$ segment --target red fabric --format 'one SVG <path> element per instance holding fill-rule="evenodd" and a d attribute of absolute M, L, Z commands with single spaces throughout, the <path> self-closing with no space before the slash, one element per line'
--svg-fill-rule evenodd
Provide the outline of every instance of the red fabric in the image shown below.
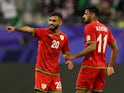
<path fill-rule="evenodd" d="M 37 55 L 36 68 L 40 69 L 44 71 L 56 74 L 59 74 L 58 60 L 59 60 L 60 53 L 61 51 L 64 52 L 69 52 L 68 41 L 67 35 L 63 34 L 65 33 L 60 32 L 60 34 L 56 35 L 51 32 L 48 28 L 35 28 L 34 30 L 34 34 L 37 38 L 38 36 L 38 51 Z"/>
<path fill-rule="evenodd" d="M 93 52 L 85 56 L 84 60 L 83 61 L 83 65 L 86 66 L 93 66 L 102 67 L 106 67 L 106 56 L 105 52 L 106 52 L 107 45 L 113 43 L 115 40 L 113 36 L 112 35 L 112 34 L 108 28 L 103 24 L 99 22 L 93 22 L 91 23 L 86 25 L 84 29 L 84 38 L 86 47 L 89 45 L 87 44 L 96 43 L 96 50 Z"/>
<path fill-rule="evenodd" d="M 81 68 L 81 69 L 78 76 L 76 84 L 76 88 L 80 88 L 78 89 L 82 88 L 92 90 L 96 90 L 100 91 L 103 90 L 105 82 L 105 80 L 106 70 L 102 70 L 91 68 Z"/>
<path fill-rule="evenodd" d="M 36 71 L 35 72 L 35 89 L 37 89 L 41 91 L 46 91 L 47 92 L 51 91 L 58 92 L 62 92 L 62 88 L 61 83 L 60 76 L 55 76 L 49 75 Z"/>

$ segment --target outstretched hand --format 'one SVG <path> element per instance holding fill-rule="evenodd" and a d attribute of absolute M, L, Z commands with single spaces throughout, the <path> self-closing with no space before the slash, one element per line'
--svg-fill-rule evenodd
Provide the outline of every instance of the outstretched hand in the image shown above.
<path fill-rule="evenodd" d="M 15 29 L 15 27 L 13 26 L 5 26 L 5 29 L 9 32 L 13 32 Z"/>
<path fill-rule="evenodd" d="M 73 69 L 74 65 L 72 61 L 71 60 L 67 60 L 66 63 L 68 65 L 68 69 L 71 70 Z"/>

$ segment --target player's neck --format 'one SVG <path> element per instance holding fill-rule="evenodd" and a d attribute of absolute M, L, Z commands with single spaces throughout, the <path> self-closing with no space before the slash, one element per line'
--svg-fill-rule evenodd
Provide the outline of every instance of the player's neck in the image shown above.
<path fill-rule="evenodd" d="M 60 34 L 60 30 L 59 29 L 55 29 L 57 30 L 53 31 L 52 30 L 53 34 L 57 35 Z"/>
<path fill-rule="evenodd" d="M 90 21 L 92 22 L 98 22 L 98 20 L 97 19 L 93 19 L 93 20 Z"/>
<path fill-rule="evenodd" d="M 98 22 L 98 18 L 94 18 L 90 20 L 92 21 L 90 22 Z"/>

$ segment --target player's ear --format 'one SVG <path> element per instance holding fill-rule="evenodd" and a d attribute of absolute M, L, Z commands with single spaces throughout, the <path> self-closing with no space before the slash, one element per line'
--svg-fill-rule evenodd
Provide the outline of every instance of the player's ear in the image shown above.
<path fill-rule="evenodd" d="M 63 23 L 62 19 L 60 22 L 60 25 L 64 24 Z"/>
<path fill-rule="evenodd" d="M 94 14 L 93 12 L 93 18 L 97 17 L 96 16 L 95 12 Z"/>

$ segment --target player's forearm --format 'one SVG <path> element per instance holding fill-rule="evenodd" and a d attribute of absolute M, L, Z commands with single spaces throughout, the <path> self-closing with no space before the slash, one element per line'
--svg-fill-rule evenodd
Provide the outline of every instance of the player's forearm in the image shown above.
<path fill-rule="evenodd" d="M 69 56 L 67 55 L 71 53 L 67 52 L 64 52 L 66 53 L 62 53 L 63 58 L 67 61 L 68 59 L 67 60 L 66 56 Z"/>
<path fill-rule="evenodd" d="M 88 54 L 96 50 L 96 44 L 91 44 L 93 45 L 90 45 L 82 51 L 75 55 L 75 58 L 78 58 Z"/>
<path fill-rule="evenodd" d="M 111 54 L 110 61 L 108 65 L 109 67 L 114 66 L 116 58 L 117 58 L 118 50 L 118 48 L 116 48 L 112 50 Z"/>
<path fill-rule="evenodd" d="M 15 30 L 22 31 L 20 32 L 25 32 L 32 33 L 33 29 L 33 28 L 26 26 L 14 26 Z"/>

